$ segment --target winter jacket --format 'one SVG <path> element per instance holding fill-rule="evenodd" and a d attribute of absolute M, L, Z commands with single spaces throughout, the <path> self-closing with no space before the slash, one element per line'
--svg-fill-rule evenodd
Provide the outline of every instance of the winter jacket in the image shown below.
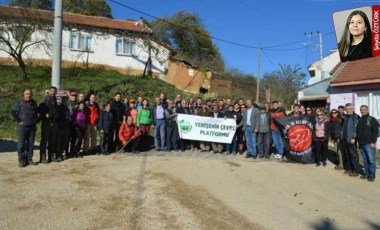
<path fill-rule="evenodd" d="M 133 137 L 135 137 L 136 138 L 140 136 L 140 133 L 137 127 L 133 123 L 130 127 L 125 123 L 123 123 L 120 128 L 119 131 L 119 139 L 122 143 L 124 141 L 128 141 Z"/>
<path fill-rule="evenodd" d="M 318 141 L 327 141 L 329 139 L 330 135 L 330 122 L 324 119 L 322 121 L 314 120 L 313 125 L 313 140 Z M 317 134 L 317 125 L 323 123 L 324 123 L 324 133 L 323 137 L 318 137 Z"/>
<path fill-rule="evenodd" d="M 206 117 L 210 117 L 211 115 L 211 111 L 207 110 L 209 109 L 203 110 L 204 109 L 199 109 L 196 113 L 196 115 Z"/>
<path fill-rule="evenodd" d="M 342 135 L 341 135 L 344 140 L 345 138 L 347 142 L 351 142 L 351 139 L 357 139 L 356 126 L 360 117 L 356 114 L 355 113 L 351 115 L 345 114 L 343 115 L 344 119 L 344 121 L 342 131 Z"/>
<path fill-rule="evenodd" d="M 151 125 L 152 123 L 152 112 L 150 108 L 146 108 L 142 107 L 139 111 L 138 109 L 137 118 L 137 126 L 144 125 Z"/>
<path fill-rule="evenodd" d="M 342 125 L 342 121 L 336 120 L 330 120 L 330 125 L 329 127 L 330 131 L 330 136 L 333 141 L 337 141 L 337 140 L 341 139 Z"/>
<path fill-rule="evenodd" d="M 129 110 L 128 115 L 132 117 L 132 121 L 134 125 L 135 124 L 136 126 L 137 122 L 137 118 L 138 110 L 134 108 L 129 108 Z"/>
<path fill-rule="evenodd" d="M 165 113 L 166 125 L 170 127 L 174 127 L 172 126 L 176 125 L 176 118 L 177 114 L 176 109 L 175 107 L 171 108 L 167 108 L 165 109 Z"/>
<path fill-rule="evenodd" d="M 41 101 L 39 105 L 39 109 L 38 109 L 41 115 L 41 117 L 44 121 L 45 119 L 49 120 L 57 120 L 59 115 L 58 114 L 57 107 L 58 107 L 56 99 L 56 97 L 54 97 L 47 95 Z M 49 116 L 46 116 L 47 115 Z"/>
<path fill-rule="evenodd" d="M 58 125 L 58 129 L 70 129 L 72 121 L 72 116 L 70 116 L 70 111 L 69 107 L 62 104 L 60 105 L 59 105 L 57 109 L 59 116 L 57 121 Z"/>
<path fill-rule="evenodd" d="M 79 129 L 84 130 L 86 128 L 87 124 L 87 117 L 86 112 L 78 109 L 74 112 L 74 117 L 73 119 L 75 128 L 81 128 Z"/>
<path fill-rule="evenodd" d="M 114 121 L 113 117 L 113 113 L 110 111 L 102 110 L 104 111 L 101 111 L 98 124 L 97 126 L 99 130 L 103 130 L 105 134 L 106 133 L 111 133 L 112 125 Z"/>
<path fill-rule="evenodd" d="M 365 115 L 360 118 L 358 122 L 356 127 L 357 129 L 357 139 L 360 145 L 375 143 L 377 142 L 378 134 L 378 128 L 379 124 L 375 118 L 368 115 Z"/>
<path fill-rule="evenodd" d="M 278 117 L 282 117 L 286 116 L 286 114 L 283 110 L 279 109 L 277 110 L 272 110 L 270 111 L 271 121 L 271 130 L 278 130 L 278 128 L 274 122 L 274 118 Z"/>
<path fill-rule="evenodd" d="M 111 103 L 111 113 L 112 111 L 114 121 L 120 123 L 123 121 L 123 117 L 125 114 L 125 108 L 124 104 L 120 101 L 116 101 L 114 99 Z"/>
<path fill-rule="evenodd" d="M 91 125 L 97 125 L 99 118 L 100 113 L 100 109 L 97 103 L 96 102 L 92 103 L 88 102 L 87 105 L 87 123 Z"/>
<path fill-rule="evenodd" d="M 37 122 L 37 110 L 38 112 L 37 103 L 33 99 L 29 101 L 25 101 L 21 99 L 22 100 L 18 100 L 11 110 L 11 114 L 13 117 L 18 123 L 23 122 L 24 127 L 25 126 L 34 126 Z"/>

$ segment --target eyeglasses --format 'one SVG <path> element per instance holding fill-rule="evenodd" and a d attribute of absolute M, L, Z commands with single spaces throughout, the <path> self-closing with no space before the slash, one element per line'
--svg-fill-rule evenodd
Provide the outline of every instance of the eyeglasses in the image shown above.
<path fill-rule="evenodd" d="M 333 112 L 332 113 L 332 114 L 336 114 L 339 113 L 335 111 Z"/>

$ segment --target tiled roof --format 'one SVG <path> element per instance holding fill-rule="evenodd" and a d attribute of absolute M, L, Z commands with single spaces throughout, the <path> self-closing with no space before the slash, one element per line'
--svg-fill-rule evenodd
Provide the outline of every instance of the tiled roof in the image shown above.
<path fill-rule="evenodd" d="M 336 71 L 331 82 L 331 87 L 354 85 L 367 84 L 380 83 L 380 56 L 377 57 L 369 58 L 353 61 L 347 61 L 342 65 L 338 66 Z"/>
<path fill-rule="evenodd" d="M 63 18 L 63 23 L 67 25 L 68 24 L 80 26 L 88 26 L 109 29 L 129 31 L 138 32 L 150 33 L 152 31 L 147 27 L 134 21 L 121 20 L 117 20 L 103 17 L 80 15 L 82 14 L 64 13 Z M 0 6 L 0 16 L 9 18 L 14 17 L 33 18 L 53 24 L 54 22 L 54 12 L 45 10 L 23 8 L 17 7 Z"/>

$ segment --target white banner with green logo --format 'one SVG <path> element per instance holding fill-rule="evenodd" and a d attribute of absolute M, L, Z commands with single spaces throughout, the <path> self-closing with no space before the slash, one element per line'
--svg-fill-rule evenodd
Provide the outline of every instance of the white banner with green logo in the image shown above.
<path fill-rule="evenodd" d="M 177 121 L 180 138 L 184 139 L 195 140 L 211 142 L 225 143 L 230 144 L 234 136 L 236 128 L 236 121 L 233 119 L 216 118 L 182 114 L 177 114 Z"/>

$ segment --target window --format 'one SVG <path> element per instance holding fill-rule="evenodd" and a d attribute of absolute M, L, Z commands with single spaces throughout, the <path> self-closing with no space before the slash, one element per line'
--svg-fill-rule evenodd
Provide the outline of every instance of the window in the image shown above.
<path fill-rule="evenodd" d="M 116 54 L 128 55 L 135 56 L 136 56 L 136 43 L 132 40 L 121 38 L 117 38 L 116 41 Z"/>
<path fill-rule="evenodd" d="M 380 119 L 380 105 L 379 107 L 380 101 L 380 91 L 375 91 L 371 92 L 364 92 L 358 93 L 356 94 L 355 107 L 355 112 L 356 110 L 359 114 L 361 104 L 362 105 L 367 105 L 369 108 L 369 114 L 377 119 Z"/>
<path fill-rule="evenodd" d="M 71 33 L 70 36 L 70 49 L 87 51 L 91 51 L 91 43 L 92 37 L 89 35 L 84 34 L 80 33 Z"/>

